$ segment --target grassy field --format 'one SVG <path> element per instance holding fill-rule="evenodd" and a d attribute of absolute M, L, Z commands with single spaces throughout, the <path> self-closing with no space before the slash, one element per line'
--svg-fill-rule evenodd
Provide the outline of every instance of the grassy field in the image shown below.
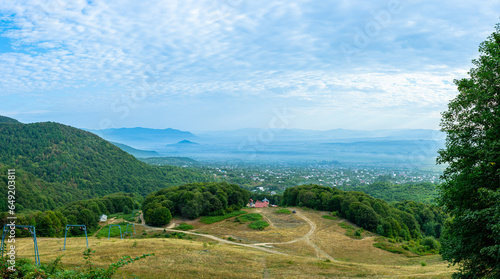
<path fill-rule="evenodd" d="M 197 220 L 187 223 L 194 226 L 194 230 L 184 232 L 189 239 L 165 238 L 173 231 L 145 227 L 137 225 L 138 233 L 135 239 L 103 238 L 89 237 L 90 248 L 96 251 L 94 261 L 98 267 L 104 267 L 126 255 L 134 257 L 149 253 L 156 255 L 126 266 L 118 272 L 117 278 L 128 277 L 134 274 L 143 278 L 409 278 L 451 278 L 452 269 L 448 268 L 447 263 L 440 260 L 440 256 L 408 256 L 388 252 L 373 246 L 376 235 L 365 234 L 358 240 L 346 235 L 346 229 L 338 225 L 341 221 L 352 226 L 344 219 L 332 220 L 321 217 L 329 213 L 298 209 L 296 214 L 276 214 L 274 208 L 246 210 L 250 213 L 260 214 L 269 225 L 262 231 L 250 229 L 247 223 L 235 222 L 235 216 L 212 224 L 204 224 Z M 82 254 L 85 248 L 85 241 L 81 238 L 70 238 L 65 251 L 61 251 L 64 239 L 46 238 L 38 238 L 41 262 L 48 263 L 61 256 L 63 265 L 69 268 L 80 266 L 84 261 Z M 17 239 L 18 256 L 33 258 L 33 243 L 31 239 Z M 197 235 L 195 233 L 204 233 L 210 236 Z M 154 233 L 158 237 L 150 238 Z"/>

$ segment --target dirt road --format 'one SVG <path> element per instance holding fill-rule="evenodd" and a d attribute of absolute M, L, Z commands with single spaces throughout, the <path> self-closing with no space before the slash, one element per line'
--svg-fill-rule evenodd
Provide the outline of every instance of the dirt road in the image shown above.
<path fill-rule="evenodd" d="M 296 215 L 301 218 L 309 224 L 310 228 L 309 232 L 305 235 L 299 238 L 292 240 L 292 241 L 276 243 L 263 243 L 253 244 L 256 245 L 262 246 L 273 245 L 278 245 L 289 244 L 294 243 L 300 241 L 304 241 L 313 248 L 316 252 L 317 259 L 318 257 L 319 259 L 321 254 L 324 258 L 328 258 L 331 262 L 332 261 L 338 262 L 335 259 L 322 250 L 315 244 L 311 241 L 311 237 L 312 237 L 316 229 L 316 224 L 308 218 L 298 211 L 296 211 Z"/>
<path fill-rule="evenodd" d="M 291 244 L 300 241 L 304 241 L 313 248 L 316 252 L 317 258 L 321 258 L 321 256 L 330 260 L 337 262 L 335 259 L 322 250 L 315 244 L 311 241 L 311 237 L 312 237 L 316 229 L 316 224 L 308 218 L 298 211 L 297 211 L 296 215 L 301 218 L 309 224 L 310 228 L 309 232 L 303 236 L 288 242 L 247 244 L 235 242 L 220 238 L 212 235 L 194 232 L 186 231 L 181 231 L 186 234 L 199 236 L 207 238 L 223 243 L 246 247 L 247 247 L 275 254 L 288 255 L 288 254 L 272 250 L 268 248 L 261 246 L 276 245 Z M 143 226 L 151 230 L 162 230 L 173 232 L 179 232 L 179 230 L 172 229 L 168 228 L 159 228 L 148 226 L 145 223 L 142 212 L 140 216 Z M 264 216 L 264 218 L 272 224 L 271 220 Z"/>
<path fill-rule="evenodd" d="M 180 232 L 191 235 L 199 236 L 207 238 L 223 243 L 247 247 L 251 248 L 256 249 L 270 253 L 284 255 L 289 255 L 284 253 L 276 251 L 263 247 L 253 244 L 247 244 L 234 242 L 211 235 L 200 233 L 185 231 L 181 231 L 173 229 L 152 227 L 145 224 L 144 220 L 142 217 L 142 212 L 141 215 L 142 225 L 146 228 L 150 229 L 151 230 L 159 230 L 164 231 L 162 230 L 173 232 Z"/>

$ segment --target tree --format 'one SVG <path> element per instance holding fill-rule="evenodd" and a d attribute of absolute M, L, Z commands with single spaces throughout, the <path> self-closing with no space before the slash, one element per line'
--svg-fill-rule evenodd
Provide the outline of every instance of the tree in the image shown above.
<path fill-rule="evenodd" d="M 439 203 L 453 216 L 452 222 L 447 222 L 441 239 L 443 258 L 460 266 L 459 272 L 455 274 L 455 278 L 500 278 L 500 105 L 500 25 L 496 25 L 496 31 L 479 46 L 480 58 L 473 61 L 475 68 L 471 69 L 468 78 L 455 80 L 459 93 L 448 105 L 448 110 L 442 114 L 441 130 L 447 133 L 446 148 L 439 151 L 438 163 L 448 165 L 441 178 L 445 181 L 440 187 Z"/>
<path fill-rule="evenodd" d="M 163 226 L 167 224 L 171 221 L 172 217 L 171 213 L 169 209 L 164 207 L 159 207 L 161 208 L 156 208 L 151 215 L 150 221 L 151 225 L 158 226 Z"/>

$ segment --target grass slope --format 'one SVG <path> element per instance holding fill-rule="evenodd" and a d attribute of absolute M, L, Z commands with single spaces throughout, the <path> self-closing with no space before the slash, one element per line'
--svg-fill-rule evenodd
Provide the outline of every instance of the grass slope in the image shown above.
<path fill-rule="evenodd" d="M 97 252 L 94 257 L 97 267 L 104 267 L 126 255 L 133 257 L 149 253 L 155 253 L 155 257 L 149 257 L 137 263 L 128 265 L 119 270 L 117 277 L 129 277 L 134 274 L 143 278 L 376 278 L 450 278 L 453 268 L 448 268 L 447 263 L 440 260 L 440 255 L 408 257 L 400 254 L 395 254 L 373 247 L 375 236 L 366 235 L 361 239 L 354 239 L 345 235 L 345 230 L 337 224 L 346 220 L 331 220 L 322 218 L 325 212 L 295 208 L 298 214 L 275 214 L 273 209 L 260 209 L 246 210 L 251 213 L 257 213 L 270 222 L 270 226 L 261 231 L 252 230 L 245 225 L 234 221 L 235 217 L 208 225 L 195 221 L 188 221 L 199 231 L 230 240 L 232 244 L 226 244 L 201 236 L 183 239 L 172 238 L 171 231 L 163 232 L 163 228 L 155 229 L 138 226 L 138 232 L 133 239 L 104 238 L 98 239 L 92 236 L 89 240 L 90 247 Z M 85 262 L 82 256 L 86 242 L 81 238 L 73 238 L 69 240 L 65 251 L 61 251 L 63 239 L 41 238 L 38 242 L 42 263 L 50 263 L 63 254 L 62 264 L 68 268 L 75 268 Z M 31 239 L 17 239 L 18 256 L 33 258 L 33 243 Z M 244 246 L 238 246 L 239 243 L 273 243 L 278 242 L 283 244 L 267 244 L 264 246 L 284 254 L 274 254 Z M 161 238 L 147 238 L 143 233 L 151 235 L 155 234 Z M 329 255 L 335 260 L 329 260 L 325 255 Z M 168 234 L 170 238 L 161 237 Z"/>

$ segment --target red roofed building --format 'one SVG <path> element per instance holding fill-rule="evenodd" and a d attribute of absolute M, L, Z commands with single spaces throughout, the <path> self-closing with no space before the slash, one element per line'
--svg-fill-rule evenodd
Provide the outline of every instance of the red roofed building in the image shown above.
<path fill-rule="evenodd" d="M 268 207 L 269 205 L 269 201 L 266 199 L 262 200 L 264 201 L 258 201 L 258 199 L 255 203 L 255 208 L 261 208 Z"/>

